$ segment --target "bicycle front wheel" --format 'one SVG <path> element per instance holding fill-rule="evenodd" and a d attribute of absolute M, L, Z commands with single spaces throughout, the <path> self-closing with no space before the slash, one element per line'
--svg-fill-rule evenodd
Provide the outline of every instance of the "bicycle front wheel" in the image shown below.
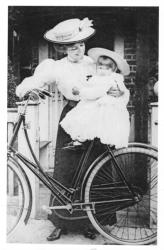
<path fill-rule="evenodd" d="M 10 159 L 9 159 L 7 163 L 7 234 L 8 238 L 13 236 L 17 231 L 17 229 L 18 229 L 25 224 L 25 220 L 29 217 L 28 212 L 29 212 L 28 208 L 31 207 L 30 204 L 32 202 L 29 189 L 27 180 L 23 172 L 20 167 L 14 160 Z"/>
<path fill-rule="evenodd" d="M 137 147 L 131 147 L 114 151 L 115 158 L 126 179 L 130 184 L 136 196 L 140 197 L 139 201 L 132 200 L 132 196 L 123 180 L 118 173 L 110 155 L 108 154 L 96 165 L 90 174 L 87 181 L 85 191 L 85 202 L 94 204 L 95 208 L 87 206 L 87 214 L 94 227 L 105 237 L 119 244 L 148 244 L 156 241 L 157 231 L 157 152 L 149 150 L 145 148 Z"/>

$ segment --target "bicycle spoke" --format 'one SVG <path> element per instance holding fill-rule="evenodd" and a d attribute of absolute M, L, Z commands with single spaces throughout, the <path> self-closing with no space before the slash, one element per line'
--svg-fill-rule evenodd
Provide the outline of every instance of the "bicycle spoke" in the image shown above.
<path fill-rule="evenodd" d="M 102 175 L 104 176 L 108 179 L 106 180 L 112 180 L 112 176 L 113 177 L 110 173 L 111 171 L 112 173 L 112 168 L 113 167 L 109 166 L 109 169 L 104 169 L 100 171 L 100 174 L 104 174 Z M 109 171 L 110 169 L 110 172 Z"/>
<path fill-rule="evenodd" d="M 102 219 L 102 217 L 98 218 L 99 220 L 99 222 L 100 220 L 103 225 L 107 224 L 103 222 L 111 221 L 109 220 L 113 218 L 113 214 L 111 213 L 110 213 L 106 215 L 109 215 L 107 217 L 103 217 Z"/>
<path fill-rule="evenodd" d="M 145 209 L 147 215 L 149 216 L 149 211 L 153 212 L 154 214 L 155 215 L 156 215 L 155 211 L 156 212 L 155 210 L 154 213 L 152 209 L 151 208 L 148 212 L 144 205 L 141 206 Z M 151 216 L 155 224 L 156 224 L 156 220 L 155 222 L 152 216 Z"/>
<path fill-rule="evenodd" d="M 157 165 L 157 160 L 154 151 L 149 151 L 149 149 L 137 147 L 135 148 L 131 147 L 131 148 L 120 150 L 116 156 L 116 160 L 126 180 L 130 184 L 133 191 L 141 200 L 137 203 L 125 201 L 123 203 L 123 199 L 130 198 L 128 187 L 127 187 L 110 157 L 106 157 L 106 160 L 102 159 L 102 165 L 98 163 L 97 170 L 95 167 L 95 172 L 90 179 L 89 190 L 89 201 L 91 202 L 102 201 L 103 203 L 96 205 L 96 213 L 88 212 L 88 215 L 95 219 L 96 226 L 101 228 L 109 238 L 119 242 L 127 243 L 133 243 L 137 242 L 145 244 L 147 242 L 151 242 L 156 236 L 156 219 L 157 211 L 156 207 L 157 197 L 157 173 L 156 169 Z M 113 216 L 116 216 L 116 220 L 112 226 L 106 224 Z M 109 200 L 115 203 L 104 204 Z M 116 202 L 117 199 L 121 200 Z"/>
<path fill-rule="evenodd" d="M 150 225 L 146 225 L 144 222 L 143 218 L 141 218 L 140 223 L 144 226 L 141 228 L 145 229 L 145 225 L 147 229 L 148 227 L 150 231 L 152 231 L 153 234 L 155 232 L 152 230 L 153 229 L 148 226 Z M 139 214 L 138 215 L 140 218 Z M 147 231 L 146 232 L 147 234 Z"/>

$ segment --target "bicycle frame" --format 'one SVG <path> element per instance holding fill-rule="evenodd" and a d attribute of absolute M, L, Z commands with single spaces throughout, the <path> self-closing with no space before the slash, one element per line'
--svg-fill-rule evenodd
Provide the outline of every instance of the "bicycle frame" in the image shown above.
<path fill-rule="evenodd" d="M 57 194 L 61 192 L 60 191 L 54 184 L 55 184 L 62 188 L 69 193 L 72 194 L 72 192 L 54 179 L 52 179 L 49 175 L 44 173 L 41 166 L 36 157 L 32 149 L 29 139 L 27 131 L 25 125 L 25 116 L 24 114 L 20 114 L 19 118 L 12 137 L 10 142 L 8 146 L 8 150 L 9 150 L 8 154 L 10 154 L 10 152 L 14 153 L 14 154 L 26 167 L 32 171 L 34 175 L 38 177 L 45 185 L 48 189 L 50 189 L 52 193 L 56 196 L 63 205 L 66 205 L 69 201 L 70 202 L 72 201 L 67 197 L 64 194 L 63 196 L 62 194 L 63 198 L 62 198 Z M 25 136 L 27 142 L 31 153 L 35 162 L 35 163 L 31 161 L 26 157 L 14 149 L 13 146 L 14 143 L 20 128 L 20 126 L 23 124 Z M 62 199 L 64 198 L 67 202 L 67 203 Z"/>
<path fill-rule="evenodd" d="M 25 115 L 28 103 L 30 99 L 29 97 L 24 106 L 24 110 L 19 115 L 18 120 L 14 129 L 14 132 L 8 146 L 8 154 L 12 153 L 35 175 L 52 193 L 61 203 L 61 206 L 57 206 L 60 208 L 67 209 L 72 213 L 72 208 L 77 209 L 78 206 L 82 211 L 86 206 L 90 205 L 92 210 L 96 204 L 86 203 L 82 200 L 78 203 L 73 203 L 74 194 L 76 193 L 76 189 L 82 176 L 83 170 L 84 170 L 92 149 L 94 145 L 94 141 L 92 141 L 82 155 L 80 160 L 75 174 L 73 180 L 73 187 L 70 189 L 66 187 L 56 180 L 44 172 L 40 164 L 35 155 L 29 140 L 25 119 Z M 35 162 L 33 162 L 13 148 L 14 143 L 18 134 L 21 125 L 23 125 L 24 134 L 29 148 Z M 136 201 L 135 195 L 131 187 L 127 181 L 120 168 L 117 162 L 111 149 L 107 145 L 107 151 L 110 155 L 118 172 L 126 185 L 130 193 L 132 198 L 126 199 L 107 201 L 107 203 L 129 201 Z M 64 191 L 72 197 L 70 198 L 61 192 L 61 188 Z M 69 208 L 68 204 L 72 205 Z M 102 203 L 101 201 L 95 203 Z"/>

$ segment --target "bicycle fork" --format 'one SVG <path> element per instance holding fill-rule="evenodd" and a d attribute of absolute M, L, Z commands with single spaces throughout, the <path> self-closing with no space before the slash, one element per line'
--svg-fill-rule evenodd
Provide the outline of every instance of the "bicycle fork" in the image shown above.
<path fill-rule="evenodd" d="M 106 145 L 108 152 L 112 158 L 113 161 L 117 171 L 118 171 L 118 173 L 124 182 L 127 186 L 128 190 L 131 194 L 133 199 L 135 202 L 139 202 L 141 200 L 139 195 L 136 196 L 136 194 L 133 189 L 131 185 L 126 179 L 116 159 L 112 151 L 108 145 Z"/>

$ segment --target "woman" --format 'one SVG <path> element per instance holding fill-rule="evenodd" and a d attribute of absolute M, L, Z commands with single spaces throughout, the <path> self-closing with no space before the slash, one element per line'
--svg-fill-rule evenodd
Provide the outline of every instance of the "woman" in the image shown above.
<path fill-rule="evenodd" d="M 84 55 L 85 51 L 85 46 L 84 42 L 95 34 L 95 30 L 91 27 L 93 22 L 86 18 L 82 20 L 76 19 L 67 20 L 60 23 L 50 30 L 44 35 L 44 38 L 51 42 L 56 46 L 62 45 L 67 56 L 59 60 L 55 61 L 52 59 L 47 59 L 40 63 L 35 70 L 34 75 L 23 80 L 23 81 L 17 88 L 16 92 L 19 97 L 22 97 L 25 93 L 31 89 L 39 87 L 40 88 L 52 83 L 57 84 L 59 90 L 68 101 L 62 112 L 60 120 L 78 103 L 79 97 L 71 92 L 74 87 L 78 88 L 82 86 L 88 76 L 93 74 L 95 68 L 92 59 Z M 71 187 L 72 178 L 82 153 L 81 151 L 65 150 L 56 150 L 55 157 L 54 178 L 61 182 L 64 186 Z M 59 212 L 53 211 L 53 214 L 49 218 L 55 226 L 55 229 L 47 239 L 50 241 L 58 239 L 65 229 L 79 228 L 79 224 L 85 227 L 89 224 L 87 219 L 82 222 L 77 219 L 78 215 L 76 213 L 73 220 L 68 219 L 68 220 L 63 219 Z M 64 132 L 64 130 L 59 125 L 56 146 L 57 149 L 62 147 L 71 141 L 70 136 Z M 97 147 L 91 160 L 95 159 L 102 149 L 102 147 Z M 94 237 L 93 233 L 87 230 L 85 234 L 88 237 Z M 113 91 L 111 95 L 120 95 L 119 91 Z M 51 197 L 50 203 L 54 204 L 53 197 Z"/>

